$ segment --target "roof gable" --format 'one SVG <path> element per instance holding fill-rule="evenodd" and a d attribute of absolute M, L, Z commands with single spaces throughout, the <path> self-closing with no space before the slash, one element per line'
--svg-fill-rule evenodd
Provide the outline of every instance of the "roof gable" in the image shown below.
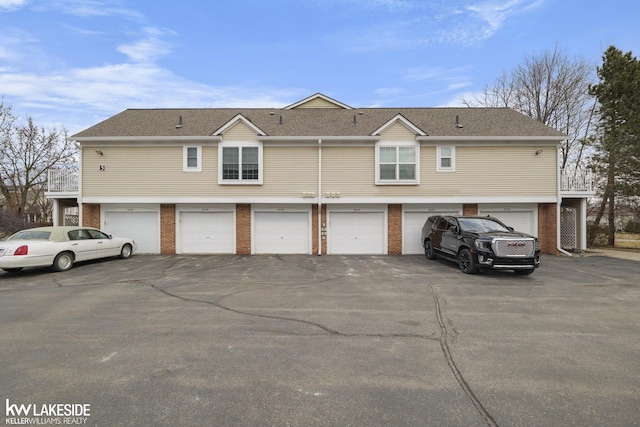
<path fill-rule="evenodd" d="M 331 108 L 348 109 L 352 109 L 352 107 L 319 93 L 313 95 L 295 103 L 285 107 L 285 109 L 306 108 Z"/>
<path fill-rule="evenodd" d="M 385 123 L 373 132 L 372 132 L 371 136 L 379 135 L 386 130 L 395 124 L 399 123 L 413 133 L 420 136 L 424 136 L 428 135 L 417 126 L 407 119 L 400 113 Z"/>
<path fill-rule="evenodd" d="M 245 125 L 253 131 L 259 136 L 263 136 L 268 135 L 240 113 L 237 115 L 211 134 L 211 136 L 218 136 L 223 134 L 239 123 L 243 123 Z"/>

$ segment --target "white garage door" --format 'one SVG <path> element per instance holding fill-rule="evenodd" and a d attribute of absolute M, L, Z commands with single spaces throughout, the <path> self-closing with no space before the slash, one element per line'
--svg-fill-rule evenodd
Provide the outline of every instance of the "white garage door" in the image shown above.
<path fill-rule="evenodd" d="M 233 212 L 180 212 L 179 217 L 179 225 L 180 253 L 200 253 L 198 254 L 226 253 L 231 254 L 235 252 L 235 236 L 234 217 Z"/>
<path fill-rule="evenodd" d="M 537 224 L 535 224 L 535 216 L 533 211 L 524 211 L 502 210 L 497 209 L 493 210 L 489 209 L 487 210 L 480 210 L 480 215 L 490 215 L 498 219 L 508 226 L 512 227 L 517 231 L 527 233 L 536 236 L 537 234 Z"/>
<path fill-rule="evenodd" d="M 420 241 L 421 237 L 422 228 L 428 217 L 435 215 L 455 215 L 459 213 L 459 211 L 454 209 L 446 210 L 416 212 L 404 212 L 403 221 L 403 254 L 422 254 L 424 250 Z"/>
<path fill-rule="evenodd" d="M 384 212 L 330 212 L 329 217 L 328 234 L 329 254 L 384 254 L 386 249 L 385 240 L 386 234 L 384 228 L 385 227 Z"/>
<path fill-rule="evenodd" d="M 142 212 L 130 211 L 132 212 L 113 212 L 105 211 L 104 231 L 114 236 L 130 238 L 134 239 L 137 245 L 137 253 L 156 254 L 160 252 L 159 213 L 146 211 Z"/>
<path fill-rule="evenodd" d="M 261 254 L 311 254 L 310 236 L 309 212 L 254 212 L 254 253 Z"/>

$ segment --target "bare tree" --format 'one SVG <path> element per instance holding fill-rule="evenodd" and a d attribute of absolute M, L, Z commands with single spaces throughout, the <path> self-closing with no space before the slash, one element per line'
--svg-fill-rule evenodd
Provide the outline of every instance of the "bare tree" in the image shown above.
<path fill-rule="evenodd" d="M 461 100 L 466 106 L 505 107 L 514 109 L 540 122 L 566 133 L 568 138 L 561 146 L 561 167 L 565 169 L 581 167 L 585 156 L 585 147 L 588 143 L 595 111 L 595 100 L 589 93 L 589 85 L 594 82 L 593 67 L 581 58 L 571 58 L 557 47 L 552 51 L 546 51 L 539 55 L 526 55 L 522 64 L 514 68 L 511 72 L 500 75 L 492 86 L 487 85 L 479 96 Z"/>
<path fill-rule="evenodd" d="M 47 171 L 53 167 L 71 167 L 75 162 L 76 149 L 73 143 L 68 139 L 66 130 L 48 129 L 37 126 L 31 117 L 27 117 L 26 123 L 20 123 L 10 107 L 0 101 L 0 193 L 4 198 L 4 202 L 8 210 L 20 216 L 41 212 L 47 180 Z"/>

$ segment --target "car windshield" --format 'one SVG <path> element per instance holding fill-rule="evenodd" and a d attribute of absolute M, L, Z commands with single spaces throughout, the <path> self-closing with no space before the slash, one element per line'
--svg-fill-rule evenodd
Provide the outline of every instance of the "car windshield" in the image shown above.
<path fill-rule="evenodd" d="M 462 229 L 466 231 L 484 232 L 497 231 L 510 231 L 507 227 L 489 218 L 459 218 L 458 220 Z"/>
<path fill-rule="evenodd" d="M 11 236 L 8 240 L 48 240 L 51 234 L 51 231 L 33 230 L 23 230 Z"/>

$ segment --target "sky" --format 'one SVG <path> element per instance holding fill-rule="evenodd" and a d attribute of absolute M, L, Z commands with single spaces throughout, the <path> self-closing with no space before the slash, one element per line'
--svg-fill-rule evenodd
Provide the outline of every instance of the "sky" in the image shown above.
<path fill-rule="evenodd" d="M 636 56 L 640 46 L 640 2 L 633 0 L 214 0 L 0 0 L 0 98 L 21 119 L 31 116 L 37 125 L 76 133 L 128 108 L 283 107 L 319 92 L 354 107 L 429 107 L 458 106 L 522 62 L 525 57 L 559 49 L 571 57 L 583 59 L 595 67 L 602 64 L 602 53 L 611 45 Z"/>

